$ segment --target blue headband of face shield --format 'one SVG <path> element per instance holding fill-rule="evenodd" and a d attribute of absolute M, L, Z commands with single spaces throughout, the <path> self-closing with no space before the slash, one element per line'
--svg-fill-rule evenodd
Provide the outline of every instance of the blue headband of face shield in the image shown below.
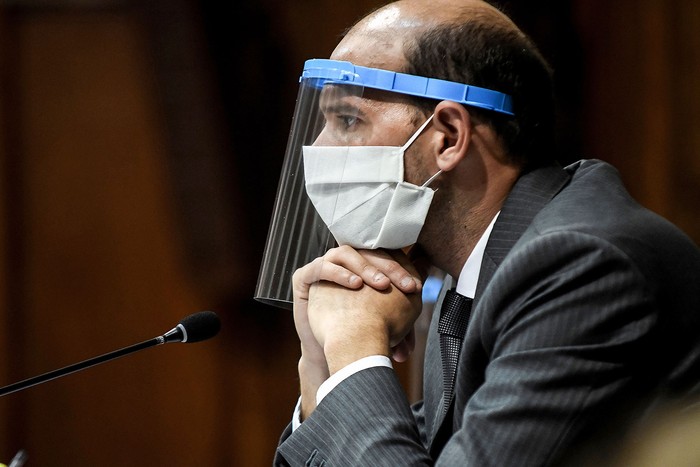
<path fill-rule="evenodd" d="M 511 96 L 500 92 L 465 84 L 433 78 L 429 78 L 374 68 L 358 66 L 346 61 L 340 61 L 325 59 L 306 60 L 300 81 L 308 79 L 318 79 L 321 85 L 329 82 L 359 85 L 365 87 L 438 100 L 447 100 L 508 115 L 514 115 Z"/>

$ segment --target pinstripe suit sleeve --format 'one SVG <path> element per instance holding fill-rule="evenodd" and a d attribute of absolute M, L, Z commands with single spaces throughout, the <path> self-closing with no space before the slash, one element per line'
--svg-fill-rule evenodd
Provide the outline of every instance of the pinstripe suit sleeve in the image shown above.
<path fill-rule="evenodd" d="M 420 438 L 411 408 L 393 369 L 382 367 L 376 367 L 361 371 L 345 380 L 326 396 L 308 419 L 279 446 L 278 455 L 291 465 L 323 465 L 332 466 L 355 465 L 387 466 L 428 465 L 430 460 Z"/>

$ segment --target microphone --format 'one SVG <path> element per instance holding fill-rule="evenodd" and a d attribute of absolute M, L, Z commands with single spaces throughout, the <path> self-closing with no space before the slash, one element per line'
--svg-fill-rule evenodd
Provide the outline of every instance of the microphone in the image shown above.
<path fill-rule="evenodd" d="M 154 338 L 157 339 L 163 338 L 163 342 L 158 343 L 169 343 L 174 342 L 193 343 L 203 341 L 215 336 L 220 331 L 220 321 L 218 317 L 214 312 L 208 311 L 202 311 L 190 315 L 181 320 L 177 326 L 160 337 Z"/>
<path fill-rule="evenodd" d="M 190 315 L 181 320 L 173 329 L 158 337 L 111 352 L 37 376 L 0 388 L 0 397 L 54 379 L 127 355 L 134 352 L 166 343 L 180 342 L 187 343 L 199 342 L 213 337 L 219 332 L 221 324 L 219 318 L 213 311 L 202 311 Z"/>

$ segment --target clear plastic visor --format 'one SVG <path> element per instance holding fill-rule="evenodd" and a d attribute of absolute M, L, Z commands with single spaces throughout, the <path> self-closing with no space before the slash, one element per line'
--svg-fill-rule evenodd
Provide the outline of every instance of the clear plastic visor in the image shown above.
<path fill-rule="evenodd" d="M 324 145 L 353 145 L 347 132 L 341 132 L 342 126 L 352 119 L 357 100 L 362 98 L 364 88 L 360 85 L 340 83 L 322 78 L 306 78 L 302 77 L 274 207 L 255 294 L 255 300 L 282 308 L 291 309 L 293 300 L 291 279 L 295 270 L 317 258 L 336 245 L 334 238 L 317 213 L 306 193 L 304 176 L 302 147 L 315 144 Z"/>
<path fill-rule="evenodd" d="M 271 222 L 255 295 L 259 301 L 288 309 L 292 308 L 292 276 L 295 270 L 322 255 L 335 245 L 335 240 L 317 213 L 306 192 L 303 168 L 302 146 L 355 146 L 363 143 L 351 129 L 360 109 L 365 88 L 438 100 L 448 100 L 510 116 L 515 115 L 511 96 L 492 90 L 461 83 L 360 66 L 347 62 L 324 59 L 313 59 L 306 62 L 300 82 L 300 87 Z"/>

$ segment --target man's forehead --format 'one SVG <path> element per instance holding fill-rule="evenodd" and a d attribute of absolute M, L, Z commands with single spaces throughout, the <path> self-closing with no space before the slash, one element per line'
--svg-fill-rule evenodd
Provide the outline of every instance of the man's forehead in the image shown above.
<path fill-rule="evenodd" d="M 428 28 L 433 22 L 426 13 L 425 8 L 430 7 L 428 2 L 422 7 L 411 6 L 411 2 L 398 2 L 382 7 L 358 22 L 339 43 L 331 55 L 331 59 L 349 61 L 357 65 L 376 68 L 385 69 L 390 71 L 403 72 L 406 67 L 405 50 L 408 43 Z"/>
<path fill-rule="evenodd" d="M 354 36 L 353 40 L 341 43 L 334 51 L 330 58 L 334 60 L 347 61 L 360 66 L 383 69 L 398 72 L 402 72 L 406 67 L 406 62 L 404 56 L 403 42 L 399 41 L 394 38 L 387 38 L 387 40 L 383 40 L 376 37 L 369 38 Z"/>
<path fill-rule="evenodd" d="M 389 29 L 416 28 L 423 25 L 424 21 L 418 18 L 402 14 L 402 11 L 398 4 L 391 4 L 379 10 L 373 14 L 368 16 L 361 24 L 364 29 L 368 31 L 385 31 Z"/>
<path fill-rule="evenodd" d="M 350 32 L 342 39 L 329 58 L 335 60 L 348 61 L 356 65 L 400 72 L 406 68 L 405 47 L 406 36 L 390 29 L 384 30 L 367 30 L 363 28 Z"/>

